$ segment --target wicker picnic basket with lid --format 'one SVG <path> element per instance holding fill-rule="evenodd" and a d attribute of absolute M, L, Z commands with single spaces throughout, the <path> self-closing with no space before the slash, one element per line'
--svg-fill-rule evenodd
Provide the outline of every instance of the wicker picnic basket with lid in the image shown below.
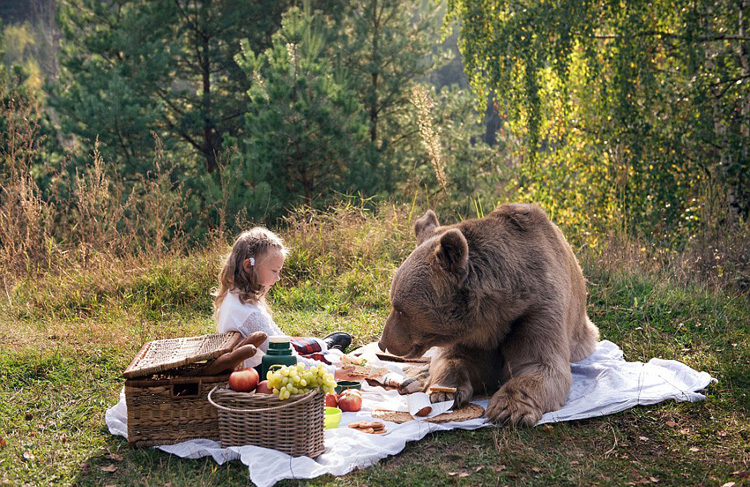
<path fill-rule="evenodd" d="M 141 349 L 123 374 L 126 379 L 124 388 L 127 410 L 128 441 L 131 446 L 138 447 L 172 444 L 196 438 L 219 439 L 218 417 L 215 409 L 206 399 L 213 386 L 227 385 L 229 374 L 213 375 L 202 375 L 201 371 L 207 363 L 232 350 L 242 337 L 236 332 L 221 334 L 214 334 L 192 337 L 158 340 L 146 343 Z"/>
<path fill-rule="evenodd" d="M 325 395 L 321 389 L 317 388 L 306 393 L 292 396 L 285 400 L 279 400 L 278 395 L 236 392 L 224 387 L 216 387 L 208 394 L 208 400 L 218 412 L 221 447 L 252 445 L 278 450 L 293 456 L 305 456 L 315 458 L 324 452 L 324 421 Z"/>

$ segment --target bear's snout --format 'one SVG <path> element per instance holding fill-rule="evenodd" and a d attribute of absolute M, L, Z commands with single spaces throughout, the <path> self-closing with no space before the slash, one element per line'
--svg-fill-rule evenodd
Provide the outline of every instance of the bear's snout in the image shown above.
<path fill-rule="evenodd" d="M 409 354 L 413 347 L 412 338 L 408 326 L 399 322 L 398 318 L 392 312 L 386 321 L 384 329 L 378 344 L 380 349 L 395 355 L 402 356 Z"/>

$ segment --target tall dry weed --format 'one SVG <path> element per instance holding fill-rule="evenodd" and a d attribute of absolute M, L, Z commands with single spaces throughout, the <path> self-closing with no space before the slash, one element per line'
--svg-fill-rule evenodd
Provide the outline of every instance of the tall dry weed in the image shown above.
<path fill-rule="evenodd" d="M 0 254 L 0 263 L 5 294 L 9 297 L 9 288 L 14 276 L 20 273 L 32 274 L 49 265 L 54 246 L 49 229 L 55 209 L 52 204 L 44 200 L 32 174 L 32 166 L 39 155 L 42 139 L 38 122 L 38 107 L 35 101 L 10 95 L 7 99 L 7 103 L 0 103 L 0 119 L 6 122 L 6 130 L 0 132 L 0 158 L 2 168 L 0 172 Z"/>
<path fill-rule="evenodd" d="M 93 165 L 88 171 L 76 172 L 74 190 L 74 227 L 75 241 L 82 265 L 86 266 L 95 254 L 108 254 L 116 255 L 121 251 L 124 244 L 118 229 L 118 225 L 122 219 L 125 212 L 122 202 L 122 195 L 113 183 L 107 173 L 104 161 L 99 151 L 99 141 L 97 136 L 94 146 L 93 155 Z"/>
<path fill-rule="evenodd" d="M 325 280 L 345 273 L 353 268 L 368 269 L 375 271 L 389 272 L 409 254 L 414 244 L 410 229 L 411 215 L 408 207 L 384 205 L 375 211 L 367 209 L 363 206 L 343 202 L 325 211 L 316 210 L 306 207 L 300 208 L 285 218 L 282 234 L 287 244 L 293 249 L 287 267 L 287 275 L 294 283 L 306 279 Z"/>
<path fill-rule="evenodd" d="M 412 95 L 411 100 L 415 107 L 420 138 L 423 146 L 427 153 L 431 165 L 438 183 L 444 194 L 446 191 L 447 181 L 445 172 L 443 156 L 439 130 L 433 123 L 432 119 L 434 106 L 433 101 L 425 87 L 421 85 L 416 85 L 412 90 Z"/>
<path fill-rule="evenodd" d="M 144 254 L 159 257 L 164 256 L 168 251 L 179 252 L 185 249 L 186 245 L 182 224 L 188 216 L 185 201 L 187 196 L 183 191 L 182 182 L 173 182 L 173 169 L 158 136 L 152 132 L 155 142 L 155 150 L 153 162 L 154 170 L 145 175 L 140 176 L 138 185 L 133 189 L 123 207 L 123 229 L 121 240 L 129 242 L 130 248 L 124 249 L 126 254 Z"/>

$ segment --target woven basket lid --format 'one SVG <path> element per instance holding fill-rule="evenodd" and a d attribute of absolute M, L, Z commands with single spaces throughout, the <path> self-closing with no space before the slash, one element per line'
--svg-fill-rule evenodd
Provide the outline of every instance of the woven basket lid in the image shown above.
<path fill-rule="evenodd" d="M 141 349 L 123 373 L 124 377 L 128 379 L 147 376 L 156 373 L 174 369 L 189 364 L 214 359 L 232 350 L 242 337 L 238 331 L 220 334 L 211 334 L 192 337 L 166 339 L 147 342 Z"/>

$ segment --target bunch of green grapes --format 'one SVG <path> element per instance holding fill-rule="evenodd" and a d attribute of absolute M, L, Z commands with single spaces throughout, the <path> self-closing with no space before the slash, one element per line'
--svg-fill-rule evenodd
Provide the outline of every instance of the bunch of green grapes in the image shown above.
<path fill-rule="evenodd" d="M 271 389 L 273 394 L 278 394 L 280 400 L 286 400 L 292 395 L 304 393 L 319 387 L 326 393 L 335 393 L 336 382 L 333 375 L 327 371 L 322 365 L 308 369 L 305 368 L 303 364 L 299 364 L 290 366 L 282 366 L 278 368 L 274 368 L 268 372 L 267 377 Z"/>

